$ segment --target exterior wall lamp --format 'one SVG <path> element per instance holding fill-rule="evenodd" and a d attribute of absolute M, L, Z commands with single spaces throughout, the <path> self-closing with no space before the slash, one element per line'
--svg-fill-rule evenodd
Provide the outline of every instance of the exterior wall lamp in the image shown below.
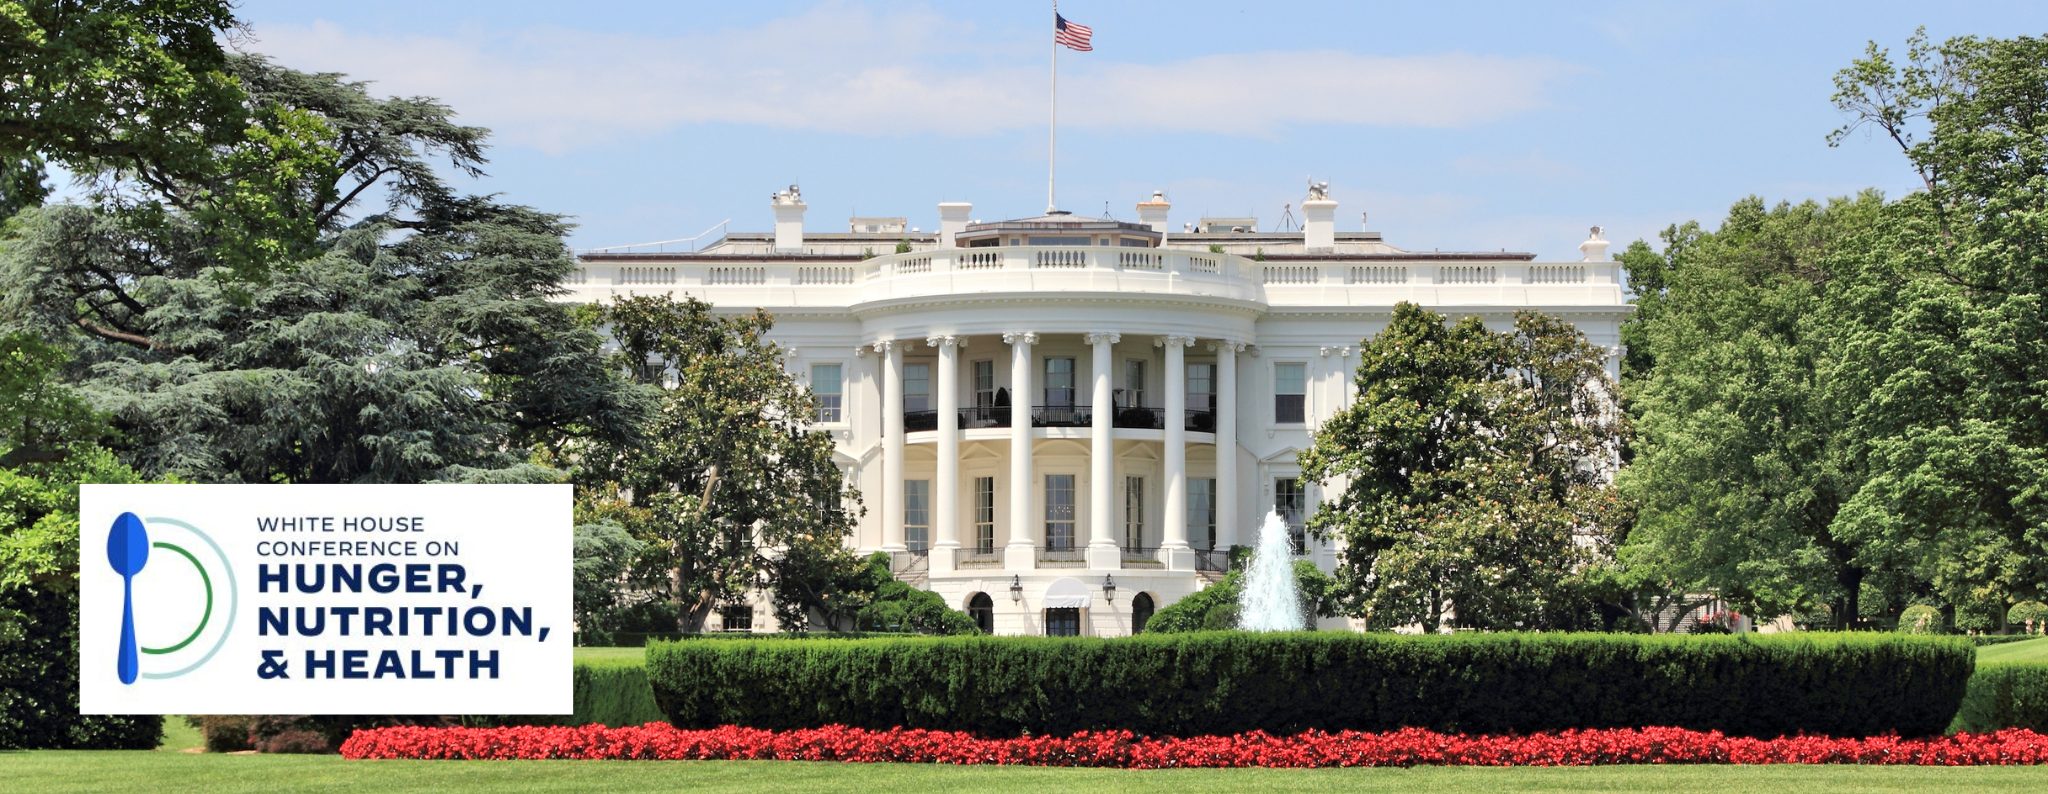
<path fill-rule="evenodd" d="M 1013 580 L 1010 586 L 1010 594 L 1013 602 L 1021 602 L 1023 595 L 1023 588 L 1021 584 L 1021 575 L 1013 575 Z"/>
<path fill-rule="evenodd" d="M 1116 586 L 1112 575 L 1106 575 L 1103 586 L 1106 601 L 1114 601 Z"/>

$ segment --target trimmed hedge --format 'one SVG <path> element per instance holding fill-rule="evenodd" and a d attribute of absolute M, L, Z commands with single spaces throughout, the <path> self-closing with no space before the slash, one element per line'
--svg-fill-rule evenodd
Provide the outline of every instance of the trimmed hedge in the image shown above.
<path fill-rule="evenodd" d="M 639 660 L 578 661 L 574 667 L 574 712 L 569 715 L 406 716 L 347 715 L 333 716 L 249 716 L 215 715 L 194 718 L 211 753 L 253 749 L 267 753 L 334 753 L 353 731 L 390 726 L 582 726 L 596 724 L 619 727 L 667 721 L 654 700 L 645 669 Z"/>
<path fill-rule="evenodd" d="M 1843 736 L 1940 734 L 1951 722 L 1973 668 L 1974 649 L 1966 640 L 1877 634 L 1690 637 L 1576 634 L 1471 634 L 1432 636 L 1334 633 L 1256 634 L 1231 632 L 1140 636 L 1120 639 L 983 637 L 759 642 L 666 642 L 650 645 L 646 664 L 656 699 L 676 727 L 743 726 L 784 730 L 837 724 L 878 729 L 897 727 L 967 731 L 988 736 L 1064 734 L 1109 728 L 1172 736 L 1323 730 L 1385 731 L 1408 727 L 1489 735 L 1583 728 L 1670 726 L 1765 738 L 1800 733 Z"/>
<path fill-rule="evenodd" d="M 1979 667 L 1970 681 L 1950 732 L 1982 732 L 2008 728 L 2024 728 L 2037 731 L 2048 731 L 2048 665 L 2032 663 L 1991 663 Z"/>

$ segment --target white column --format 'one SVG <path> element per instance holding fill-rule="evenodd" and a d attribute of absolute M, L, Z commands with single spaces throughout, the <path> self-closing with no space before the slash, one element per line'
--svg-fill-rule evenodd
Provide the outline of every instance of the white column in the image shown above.
<path fill-rule="evenodd" d="M 1090 539 L 1086 555 L 1090 568 L 1121 568 L 1121 555 L 1114 531 L 1113 505 L 1115 470 L 1112 393 L 1112 346 L 1120 340 L 1120 335 L 1113 333 L 1089 333 L 1084 338 L 1093 348 L 1091 414 Z"/>
<path fill-rule="evenodd" d="M 1158 340 L 1166 349 L 1164 443 L 1163 465 L 1165 478 L 1162 544 L 1166 565 L 1173 570 L 1192 569 L 1193 558 L 1187 541 L 1186 480 L 1186 396 L 1185 349 L 1194 343 L 1193 337 L 1174 335 Z"/>
<path fill-rule="evenodd" d="M 903 520 L 903 461 L 904 457 L 903 384 L 903 366 L 901 345 L 892 340 L 881 340 L 874 343 L 874 348 L 882 357 L 883 381 L 881 408 L 883 419 L 884 444 L 882 465 L 883 479 L 880 507 L 883 520 L 883 551 L 894 553 L 907 550 Z"/>
<path fill-rule="evenodd" d="M 1225 340 L 1211 344 L 1211 348 L 1217 352 L 1216 449 L 1215 470 L 1217 481 L 1215 490 L 1216 510 L 1216 547 L 1224 550 L 1239 543 L 1239 529 L 1245 519 L 1239 515 L 1238 500 L 1240 484 L 1237 473 L 1237 387 L 1236 356 L 1244 348 L 1244 344 Z"/>
<path fill-rule="evenodd" d="M 1004 341 L 1012 346 L 1010 482 L 1009 537 L 1005 553 L 1005 568 L 1009 570 L 1030 570 L 1035 568 L 1035 533 L 1030 513 L 1031 497 L 1034 488 L 1031 450 L 1032 442 L 1032 347 L 1038 339 L 1034 332 L 1005 333 Z"/>
<path fill-rule="evenodd" d="M 951 336 L 935 336 L 927 339 L 927 345 L 937 348 L 937 431 L 938 435 L 934 502 L 936 539 L 930 557 L 930 571 L 953 571 L 960 542 L 958 504 L 959 476 L 959 400 L 957 350 L 966 340 Z"/>

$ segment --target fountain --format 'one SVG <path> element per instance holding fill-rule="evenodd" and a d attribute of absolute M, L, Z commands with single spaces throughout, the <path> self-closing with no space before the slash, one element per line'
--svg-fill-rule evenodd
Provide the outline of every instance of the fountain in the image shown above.
<path fill-rule="evenodd" d="M 1306 628 L 1293 569 L 1290 532 L 1287 524 L 1276 511 L 1269 513 L 1260 529 L 1250 565 L 1242 575 L 1239 599 L 1239 628 L 1252 631 L 1298 631 Z"/>

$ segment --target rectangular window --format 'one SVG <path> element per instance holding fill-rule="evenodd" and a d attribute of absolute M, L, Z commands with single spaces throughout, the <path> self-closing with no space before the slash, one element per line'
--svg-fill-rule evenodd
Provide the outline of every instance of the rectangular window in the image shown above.
<path fill-rule="evenodd" d="M 828 364 L 812 364 L 810 369 L 811 379 L 811 388 L 817 400 L 817 414 L 815 418 L 819 423 L 835 423 L 843 421 L 843 395 L 844 389 L 841 365 L 836 363 Z"/>
<path fill-rule="evenodd" d="M 1144 479 L 1140 477 L 1127 477 L 1125 488 L 1125 535 L 1124 544 L 1126 549 L 1133 550 L 1145 547 L 1144 514 Z"/>
<path fill-rule="evenodd" d="M 1294 554 L 1305 554 L 1305 514 L 1306 502 L 1300 479 L 1292 477 L 1274 479 L 1275 508 L 1289 527 L 1290 539 Z"/>
<path fill-rule="evenodd" d="M 973 361 L 975 392 L 975 407 L 980 408 L 992 407 L 995 403 L 996 383 L 994 361 L 990 360 Z"/>
<path fill-rule="evenodd" d="M 1186 373 L 1187 387 L 1187 408 L 1192 411 L 1214 411 L 1215 389 L 1215 364 L 1205 363 L 1187 363 Z"/>
<path fill-rule="evenodd" d="M 976 498 L 976 538 L 975 553 L 984 555 L 993 554 L 995 545 L 995 477 L 978 477 L 975 482 Z"/>
<path fill-rule="evenodd" d="M 751 631 L 753 620 L 753 611 L 751 605 L 741 603 L 725 605 L 720 610 L 722 629 L 729 632 L 744 632 Z"/>
<path fill-rule="evenodd" d="M 1080 636 L 1079 608 L 1049 608 L 1045 611 L 1046 636 Z"/>
<path fill-rule="evenodd" d="M 1216 480 L 1212 478 L 1188 478 L 1187 483 L 1187 502 L 1188 537 L 1194 549 L 1215 550 L 1215 496 Z"/>
<path fill-rule="evenodd" d="M 1075 531 L 1075 476 L 1070 474 L 1047 474 L 1045 478 L 1045 546 L 1048 551 L 1072 551 L 1074 547 Z"/>
<path fill-rule="evenodd" d="M 1305 399 L 1306 391 L 1305 364 L 1297 362 L 1281 362 L 1274 365 L 1274 422 L 1281 424 L 1299 424 L 1305 422 Z"/>
<path fill-rule="evenodd" d="M 1146 369 L 1146 362 L 1142 360 L 1126 360 L 1124 376 L 1124 407 L 1145 407 Z"/>
<path fill-rule="evenodd" d="M 931 409 L 931 364 L 905 364 L 903 368 L 903 411 L 908 412 L 923 412 Z"/>
<path fill-rule="evenodd" d="M 1072 408 L 1075 404 L 1075 359 L 1070 357 L 1047 357 L 1044 361 L 1045 383 L 1045 406 L 1051 408 Z"/>
<path fill-rule="evenodd" d="M 930 505 L 930 480 L 905 480 L 904 485 L 904 525 L 905 543 L 912 551 L 921 551 L 929 548 L 931 514 Z"/>

